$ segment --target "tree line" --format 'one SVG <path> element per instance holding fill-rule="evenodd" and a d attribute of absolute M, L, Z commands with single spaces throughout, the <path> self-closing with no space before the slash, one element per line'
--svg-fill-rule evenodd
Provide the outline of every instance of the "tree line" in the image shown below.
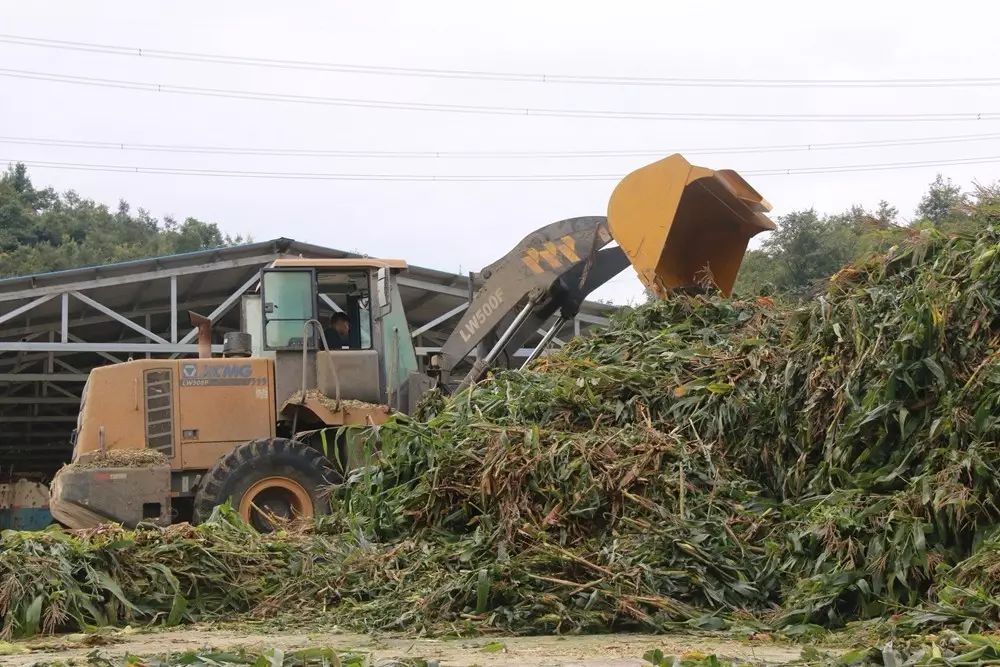
<path fill-rule="evenodd" d="M 0 175 L 0 277 L 35 273 L 214 248 L 246 242 L 247 238 L 225 235 L 216 224 L 188 217 L 182 223 L 168 216 L 159 221 L 141 208 L 133 212 L 129 204 L 122 199 L 115 210 L 70 191 L 60 194 L 51 188 L 37 189 L 32 183 L 24 164 L 14 164 Z M 779 294 L 794 298 L 804 296 L 845 265 L 927 227 L 956 228 L 1000 220 L 1000 183 L 989 186 L 976 185 L 970 194 L 939 174 L 922 198 L 911 223 L 900 222 L 899 211 L 884 200 L 872 211 L 856 205 L 838 214 L 821 214 L 813 209 L 795 211 L 777 218 L 778 229 L 766 235 L 759 247 L 747 252 L 735 290 L 740 294 Z"/>
<path fill-rule="evenodd" d="M 838 214 L 821 214 L 813 209 L 794 211 L 776 218 L 778 229 L 766 235 L 759 247 L 746 253 L 735 291 L 740 294 L 778 294 L 794 298 L 806 296 L 841 268 L 873 252 L 886 249 L 909 235 L 928 228 L 957 231 L 1000 221 L 1000 183 L 987 186 L 975 184 L 969 193 L 939 174 L 923 196 L 910 223 L 900 222 L 898 209 L 883 200 L 872 212 L 856 205 Z"/>
<path fill-rule="evenodd" d="M 82 197 L 72 190 L 61 194 L 50 188 L 39 189 L 34 186 L 24 164 L 14 164 L 0 175 L 0 277 L 29 274 L 200 250 L 242 243 L 250 239 L 224 234 L 217 225 L 189 217 L 181 222 L 169 217 L 157 220 L 141 207 L 134 211 L 123 199 L 115 209 Z"/>

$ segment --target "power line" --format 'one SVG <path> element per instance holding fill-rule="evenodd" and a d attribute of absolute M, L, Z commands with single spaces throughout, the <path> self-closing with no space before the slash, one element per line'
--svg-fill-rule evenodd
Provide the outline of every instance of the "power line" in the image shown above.
<path fill-rule="evenodd" d="M 980 157 L 961 158 L 942 160 L 912 161 L 846 165 L 839 165 L 816 167 L 805 167 L 784 169 L 780 168 L 751 170 L 740 170 L 741 174 L 756 176 L 785 175 L 799 175 L 837 173 L 875 171 L 880 171 L 938 166 L 981 164 L 1000 162 L 1000 156 L 984 156 Z"/>
<path fill-rule="evenodd" d="M 691 155 L 716 155 L 754 153 L 803 152 L 878 148 L 986 141 L 1000 139 L 1000 133 L 985 133 L 928 137 L 860 141 L 724 147 L 678 148 L 654 150 L 521 151 L 393 151 L 314 149 L 167 144 L 158 144 L 32 137 L 0 136 L 0 143 L 49 147 L 95 149 L 122 151 L 234 155 L 313 157 L 461 159 L 472 158 L 586 158 L 663 156 L 675 152 Z"/>
<path fill-rule="evenodd" d="M 1000 120 L 1000 112 L 964 112 L 889 114 L 756 114 L 734 113 L 668 112 L 639 112 L 604 110 L 586 110 L 472 105 L 440 104 L 315 96 L 175 85 L 81 76 L 13 69 L 0 68 L 0 76 L 15 78 L 101 87 L 223 98 L 362 108 L 515 116 L 644 120 L 727 122 L 926 122 Z"/>
<path fill-rule="evenodd" d="M 147 58 L 270 68 L 288 70 L 302 70 L 375 75 L 450 79 L 598 85 L 674 87 L 755 88 L 867 88 L 906 87 L 918 88 L 939 87 L 992 87 L 1000 85 L 1000 77 L 889 78 L 885 79 L 789 79 L 653 77 L 597 76 L 424 68 L 377 66 L 226 55 L 172 50 L 154 49 L 0 34 L 0 42 L 24 46 Z"/>
<path fill-rule="evenodd" d="M 277 179 L 282 180 L 332 180 L 355 181 L 403 181 L 424 182 L 445 181 L 468 182 L 569 181 L 610 180 L 621 177 L 616 175 L 585 174 L 571 175 L 525 175 L 521 174 L 499 175 L 439 175 L 401 174 L 364 174 L 342 173 L 290 172 L 152 167 L 42 161 L 30 161 L 0 158 L 0 162 L 22 163 L 29 167 L 66 169 L 90 171 L 223 177 Z"/>
<path fill-rule="evenodd" d="M 12 158 L 0 158 L 0 163 L 21 163 L 28 167 L 107 172 L 261 179 L 337 181 L 395 181 L 418 182 L 533 182 L 556 181 L 617 181 L 623 174 L 532 174 L 474 175 L 370 174 L 307 172 L 288 172 L 156 167 L 45 161 L 20 160 Z M 1000 155 L 937 160 L 894 162 L 811 167 L 740 170 L 741 175 L 748 176 L 799 175 L 875 171 L 958 165 L 1000 163 Z"/>

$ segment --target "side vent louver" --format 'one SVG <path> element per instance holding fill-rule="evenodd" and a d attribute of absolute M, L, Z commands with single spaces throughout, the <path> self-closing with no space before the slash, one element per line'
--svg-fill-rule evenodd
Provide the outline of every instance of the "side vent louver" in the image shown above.
<path fill-rule="evenodd" d="M 174 447 L 172 373 L 171 369 L 155 369 L 145 371 L 146 442 L 147 448 L 158 451 L 169 458 L 173 457 Z"/>

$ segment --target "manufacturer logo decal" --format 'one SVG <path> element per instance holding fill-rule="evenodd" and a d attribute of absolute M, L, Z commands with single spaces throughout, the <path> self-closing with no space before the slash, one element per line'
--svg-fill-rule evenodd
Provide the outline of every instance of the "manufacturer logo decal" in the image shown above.
<path fill-rule="evenodd" d="M 204 363 L 200 364 L 192 363 L 182 365 L 182 374 L 181 387 L 211 386 L 259 386 L 268 384 L 266 377 L 253 377 L 253 365 L 249 363 Z"/>
<path fill-rule="evenodd" d="M 459 331 L 463 341 L 468 342 L 493 313 L 504 303 L 504 297 L 502 288 L 498 288 L 487 298 L 485 303 L 476 310 L 466 321 L 463 327 Z"/>

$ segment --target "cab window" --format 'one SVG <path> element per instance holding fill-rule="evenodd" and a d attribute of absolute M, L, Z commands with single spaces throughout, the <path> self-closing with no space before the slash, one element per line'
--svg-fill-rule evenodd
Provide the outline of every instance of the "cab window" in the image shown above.
<path fill-rule="evenodd" d="M 317 274 L 317 312 L 329 345 L 331 349 L 372 349 L 371 298 L 368 271 L 327 271 L 319 270 Z M 346 335 L 343 334 L 345 328 L 334 319 L 346 322 Z"/>
<path fill-rule="evenodd" d="M 312 270 L 288 269 L 269 269 L 264 271 L 262 279 L 264 326 L 264 335 L 266 346 L 270 349 L 301 348 L 305 322 L 315 317 L 314 290 L 314 274 Z"/>

